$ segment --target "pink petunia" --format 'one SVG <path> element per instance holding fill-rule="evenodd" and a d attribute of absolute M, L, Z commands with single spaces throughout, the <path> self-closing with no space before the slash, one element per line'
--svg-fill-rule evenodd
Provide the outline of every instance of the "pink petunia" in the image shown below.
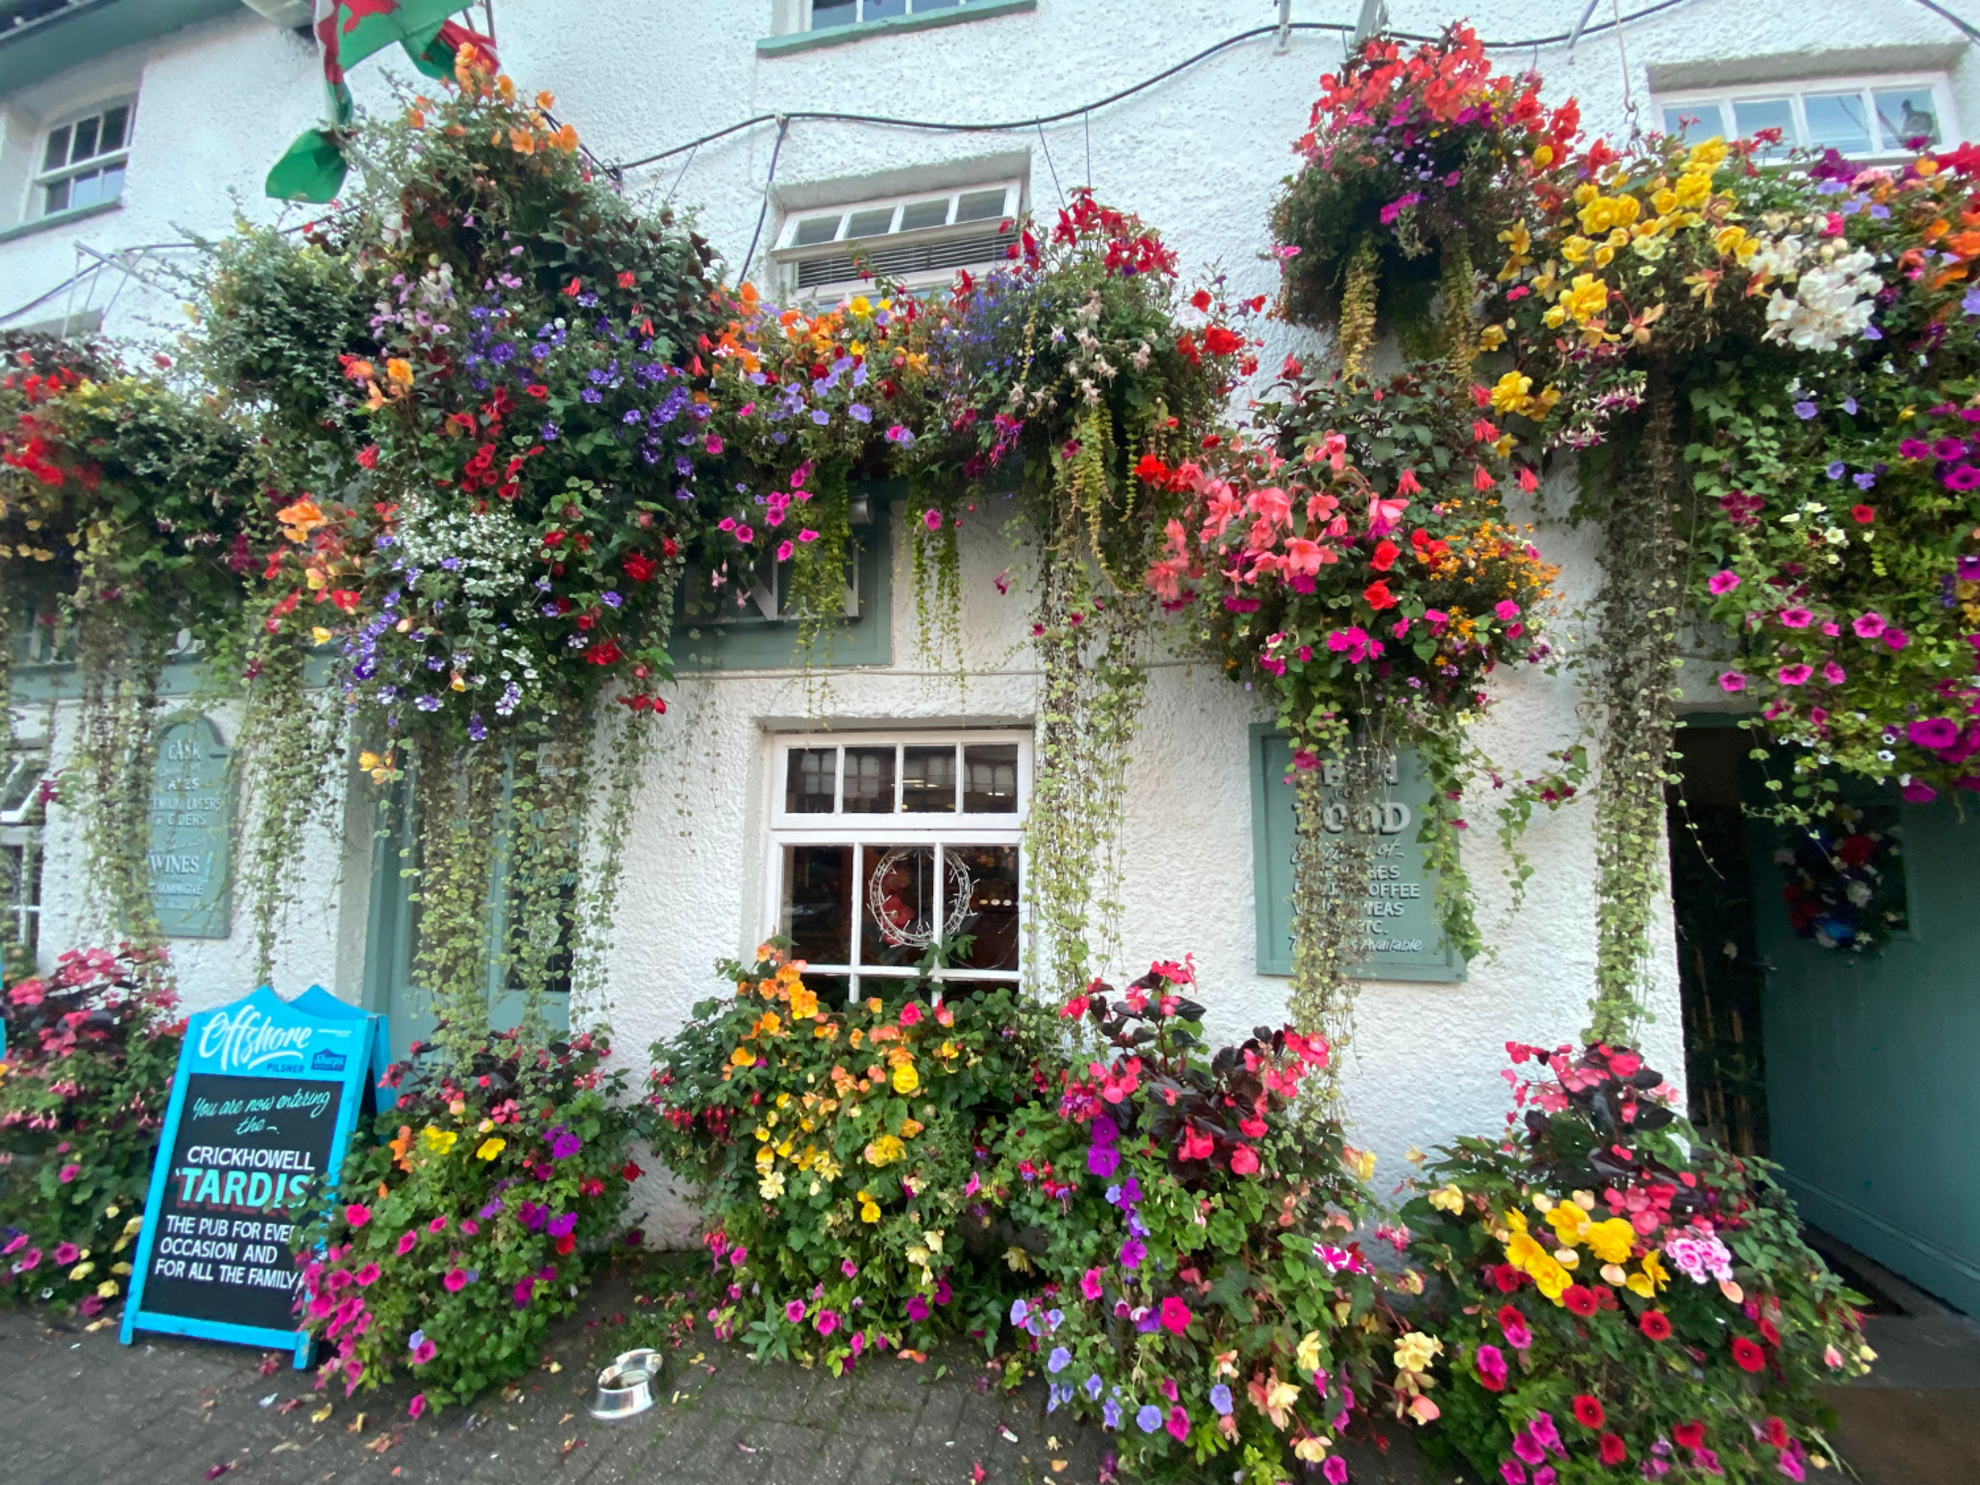
<path fill-rule="evenodd" d="M 80 1173 L 80 1166 L 73 1163 L 62 1166 L 58 1173 L 58 1181 L 63 1184 L 72 1183 Z"/>
<path fill-rule="evenodd" d="M 1859 638 L 1872 639 L 1882 634 L 1887 626 L 1884 618 L 1873 610 L 1856 617 L 1852 625 L 1853 631 Z"/>
<path fill-rule="evenodd" d="M 417 1242 L 417 1233 L 411 1230 L 402 1233 L 397 1245 L 397 1251 L 399 1255 L 403 1256 L 409 1253 L 415 1246 Z"/>
<path fill-rule="evenodd" d="M 1812 669 L 1808 664 L 1797 663 L 1781 667 L 1777 672 L 1776 678 L 1779 683 L 1786 686 L 1799 686 L 1805 684 L 1812 674 Z"/>
<path fill-rule="evenodd" d="M 1728 694 L 1735 694 L 1743 691 L 1747 686 L 1748 678 L 1740 672 L 1734 671 L 1727 671 L 1719 677 L 1719 684 L 1722 690 Z"/>
<path fill-rule="evenodd" d="M 1102 1277 L 1100 1268 L 1090 1268 L 1085 1272 L 1080 1281 L 1082 1294 L 1088 1301 L 1097 1301 L 1102 1296 Z"/>
<path fill-rule="evenodd" d="M 815 1328 L 821 1336 L 831 1336 L 839 1327 L 839 1318 L 834 1311 L 827 1309 L 819 1312 L 814 1321 Z"/>
<path fill-rule="evenodd" d="M 408 1410 L 409 1416 L 416 1421 L 422 1414 L 426 1406 L 425 1393 L 414 1394 L 409 1403 Z"/>
<path fill-rule="evenodd" d="M 450 1269 L 444 1277 L 443 1282 L 444 1287 L 450 1292 L 459 1292 L 467 1283 L 466 1273 L 461 1268 L 455 1267 Z"/>
<path fill-rule="evenodd" d="M 1717 597 L 1732 591 L 1740 585 L 1742 580 L 1738 574 L 1730 570 L 1723 570 L 1709 577 L 1707 584 L 1709 591 Z"/>
<path fill-rule="evenodd" d="M 344 1214 L 347 1224 L 354 1228 L 363 1227 L 370 1219 L 371 1213 L 368 1207 L 362 1204 L 352 1204 L 345 1207 Z"/>
<path fill-rule="evenodd" d="M 1159 1307 L 1160 1325 L 1174 1334 L 1180 1335 L 1187 1329 L 1193 1317 L 1186 1303 L 1174 1295 L 1163 1298 Z"/>
<path fill-rule="evenodd" d="M 1796 629 L 1806 628 L 1813 620 L 1813 613 L 1805 607 L 1796 606 L 1782 610 L 1778 616 L 1780 622 L 1784 627 Z"/>

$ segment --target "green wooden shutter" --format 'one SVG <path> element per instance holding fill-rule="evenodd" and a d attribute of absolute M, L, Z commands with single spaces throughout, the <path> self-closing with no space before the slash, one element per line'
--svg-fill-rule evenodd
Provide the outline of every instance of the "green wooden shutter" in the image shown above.
<path fill-rule="evenodd" d="M 1398 753 L 1394 782 L 1387 795 L 1365 899 L 1375 948 L 1355 973 L 1360 978 L 1428 982 L 1454 982 L 1464 979 L 1464 961 L 1444 941 L 1436 910 L 1436 877 L 1426 867 L 1417 834 L 1429 796 L 1429 784 L 1414 753 L 1405 749 Z M 1291 975 L 1293 863 L 1296 836 L 1291 745 L 1288 736 L 1261 722 L 1250 728 L 1249 759 L 1252 805 L 1257 968 L 1262 974 Z"/>

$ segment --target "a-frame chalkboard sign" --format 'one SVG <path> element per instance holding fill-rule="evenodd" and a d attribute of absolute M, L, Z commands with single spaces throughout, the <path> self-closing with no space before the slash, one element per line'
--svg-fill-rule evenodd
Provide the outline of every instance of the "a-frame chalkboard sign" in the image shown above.
<path fill-rule="evenodd" d="M 294 1351 L 296 1368 L 307 1366 L 312 1342 L 300 1329 L 295 1310 L 301 1267 L 292 1245 L 293 1229 L 324 1209 L 354 1129 L 397 1097 L 380 1083 L 390 1053 L 384 1018 L 339 1001 L 317 986 L 286 1002 L 265 986 L 237 1002 L 190 1016 L 155 1162 L 120 1335 L 127 1345 L 139 1329 Z"/>

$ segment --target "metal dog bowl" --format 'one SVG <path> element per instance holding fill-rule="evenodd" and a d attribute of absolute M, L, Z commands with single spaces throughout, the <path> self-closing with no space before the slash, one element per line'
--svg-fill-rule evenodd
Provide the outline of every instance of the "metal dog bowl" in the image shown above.
<path fill-rule="evenodd" d="M 600 1373 L 588 1411 L 594 1418 L 610 1421 L 631 1417 L 648 1410 L 653 1404 L 657 1371 L 644 1365 L 627 1366 L 616 1362 Z"/>

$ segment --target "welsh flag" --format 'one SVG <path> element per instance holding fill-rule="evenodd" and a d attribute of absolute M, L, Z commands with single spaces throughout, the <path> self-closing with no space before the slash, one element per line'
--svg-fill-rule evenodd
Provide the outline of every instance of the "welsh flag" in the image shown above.
<path fill-rule="evenodd" d="M 455 51 L 467 42 L 493 54 L 490 40 L 449 19 L 461 6 L 454 0 L 317 0 L 313 30 L 321 49 L 325 82 L 329 97 L 327 125 L 303 132 L 272 168 L 266 182 L 266 194 L 277 199 L 322 203 L 332 201 L 342 188 L 348 169 L 339 134 L 350 125 L 354 106 L 345 79 L 350 67 L 397 42 L 421 72 L 438 79 L 452 76 Z"/>

